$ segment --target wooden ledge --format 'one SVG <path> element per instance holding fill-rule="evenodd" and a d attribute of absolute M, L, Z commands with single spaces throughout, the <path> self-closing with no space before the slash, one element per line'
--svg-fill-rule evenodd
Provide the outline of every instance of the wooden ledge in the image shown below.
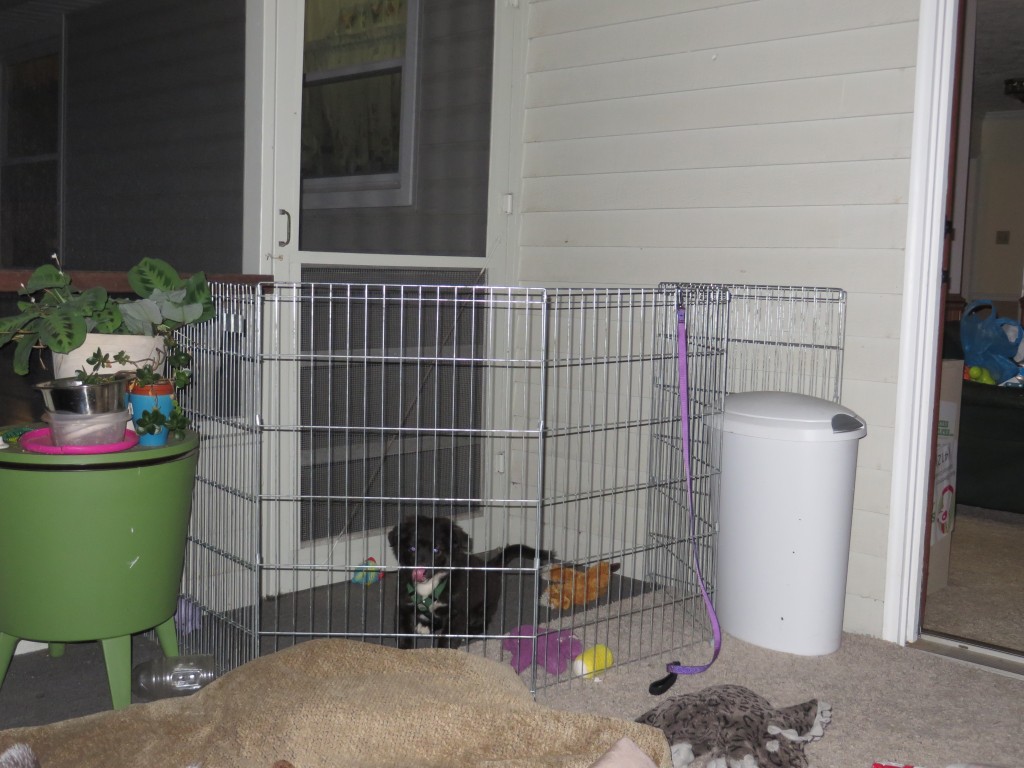
<path fill-rule="evenodd" d="M 125 272 L 69 270 L 72 280 L 72 286 L 80 291 L 96 286 L 102 286 L 112 293 L 133 293 Z M 0 293 L 17 293 L 22 285 L 28 280 L 34 270 L 28 269 L 0 269 Z M 206 274 L 207 280 L 212 282 L 252 285 L 267 282 L 273 282 L 274 278 L 269 275 L 245 274 Z M 183 273 L 184 277 L 191 273 Z"/>

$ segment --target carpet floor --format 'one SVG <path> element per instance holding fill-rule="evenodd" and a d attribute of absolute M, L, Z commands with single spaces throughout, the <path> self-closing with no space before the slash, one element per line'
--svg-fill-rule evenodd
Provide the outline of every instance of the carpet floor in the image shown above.
<path fill-rule="evenodd" d="M 1024 654 L 1024 515 L 961 506 L 958 510 L 951 542 L 948 584 L 927 597 L 922 625 L 924 630 L 956 638 L 965 638 L 977 643 Z"/>
<path fill-rule="evenodd" d="M 668 695 L 690 692 L 711 684 L 736 683 L 748 686 L 780 707 L 817 697 L 833 704 L 833 721 L 822 740 L 807 746 L 808 758 L 819 768 L 863 768 L 881 760 L 931 768 L 967 763 L 1006 767 L 1019 765 L 1019 728 L 1024 719 L 1024 680 L 932 654 L 857 635 L 844 635 L 840 651 L 823 657 L 804 657 L 768 651 L 726 636 L 719 660 L 703 675 L 681 678 Z M 960 516 L 954 536 L 948 587 L 929 598 L 925 628 L 943 632 L 972 631 L 974 640 L 1021 649 L 1020 615 L 1003 624 L 1011 606 L 1021 607 L 1022 542 L 1013 538 L 1024 526 L 1013 520 L 967 510 Z M 47 723 L 110 709 L 110 701 L 102 655 L 98 643 L 69 644 L 64 657 L 52 659 L 43 651 L 15 656 L 0 692 L 0 728 Z M 575 680 L 540 690 L 537 700 L 550 706 L 632 719 L 661 700 L 647 693 L 647 684 L 664 673 L 664 660 L 650 659 L 609 671 L 600 681 Z M 159 655 L 158 645 L 143 634 L 134 639 L 133 651 L 135 663 Z M 1008 586 L 1015 591 L 1002 599 L 982 599 L 981 592 Z M 943 608 L 944 599 L 952 600 L 960 591 L 969 595 L 959 608 Z M 483 655 L 507 663 L 494 642 Z M 683 664 L 698 664 L 706 659 L 685 658 Z M 966 623 L 956 624 L 969 611 L 974 617 Z M 699 658 L 702 649 L 689 649 Z"/>

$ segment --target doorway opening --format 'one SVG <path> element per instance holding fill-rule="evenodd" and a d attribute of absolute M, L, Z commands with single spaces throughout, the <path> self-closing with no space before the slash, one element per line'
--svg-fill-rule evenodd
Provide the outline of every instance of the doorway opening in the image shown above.
<path fill-rule="evenodd" d="M 1011 0 L 967 0 L 961 4 L 963 28 L 958 116 L 954 117 L 955 157 L 951 163 L 952 215 L 948 224 L 954 233 L 948 266 L 948 292 L 942 341 L 943 361 L 939 392 L 936 477 L 928 536 L 927 582 L 922 589 L 921 644 L 994 667 L 1016 672 L 1024 669 L 1024 603 L 1020 600 L 1024 576 L 1024 495 L 1006 491 L 1024 475 L 1024 393 L 963 380 L 962 349 L 959 340 L 959 320 L 965 304 L 978 299 L 990 299 L 1000 315 L 1020 320 L 1024 247 L 1024 233 L 1011 231 L 1021 219 L 1024 186 L 1017 187 L 1023 163 L 1006 148 L 1024 142 L 1024 102 L 1005 93 L 1004 81 L 1024 73 L 1024 60 L 1014 50 L 1024 28 L 1024 8 Z M 1014 429 L 1016 412 L 1022 428 Z"/>

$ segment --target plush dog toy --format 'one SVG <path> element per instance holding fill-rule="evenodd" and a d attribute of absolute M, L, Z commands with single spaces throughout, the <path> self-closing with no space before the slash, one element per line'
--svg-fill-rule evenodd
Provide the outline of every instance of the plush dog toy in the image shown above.
<path fill-rule="evenodd" d="M 601 561 L 583 570 L 564 565 L 547 565 L 541 571 L 541 575 L 550 582 L 540 600 L 541 604 L 551 608 L 567 610 L 574 605 L 583 606 L 597 599 L 608 592 L 611 574 L 620 569 L 620 564 Z"/>
<path fill-rule="evenodd" d="M 685 768 L 698 757 L 709 753 L 712 765 L 745 766 L 778 766 L 782 768 L 806 768 L 808 762 L 803 749 L 806 744 L 821 738 L 831 719 L 831 706 L 815 699 L 785 708 L 774 708 L 767 700 L 747 688 L 736 685 L 716 685 L 696 692 L 668 698 L 636 720 L 660 728 L 665 734 L 671 747 L 673 768 Z"/>
<path fill-rule="evenodd" d="M 538 628 L 536 632 L 536 640 L 531 639 L 536 629 L 532 625 L 523 625 L 513 629 L 503 641 L 502 646 L 503 651 L 510 651 L 512 655 L 510 662 L 516 673 L 520 673 L 532 664 L 535 656 L 537 664 L 543 666 L 550 675 L 559 675 L 567 670 L 571 661 L 583 651 L 583 643 L 568 630 L 553 630 Z M 536 653 L 532 652 L 536 643 Z"/>

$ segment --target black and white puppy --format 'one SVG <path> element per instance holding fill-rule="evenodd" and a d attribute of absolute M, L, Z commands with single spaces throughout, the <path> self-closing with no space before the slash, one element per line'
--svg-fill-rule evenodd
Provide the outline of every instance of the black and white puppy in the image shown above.
<path fill-rule="evenodd" d="M 503 571 L 487 569 L 500 568 L 515 559 L 530 560 L 540 555 L 541 559 L 550 559 L 548 553 L 520 544 L 506 546 L 487 561 L 469 551 L 471 546 L 468 534 L 449 518 L 421 515 L 405 519 L 388 533 L 388 541 L 399 562 L 398 582 L 397 631 L 403 636 L 399 638 L 399 647 L 409 648 L 414 645 L 413 633 L 436 637 L 442 647 L 457 648 L 464 639 L 458 635 L 484 634 L 497 609 L 502 590 Z"/>

